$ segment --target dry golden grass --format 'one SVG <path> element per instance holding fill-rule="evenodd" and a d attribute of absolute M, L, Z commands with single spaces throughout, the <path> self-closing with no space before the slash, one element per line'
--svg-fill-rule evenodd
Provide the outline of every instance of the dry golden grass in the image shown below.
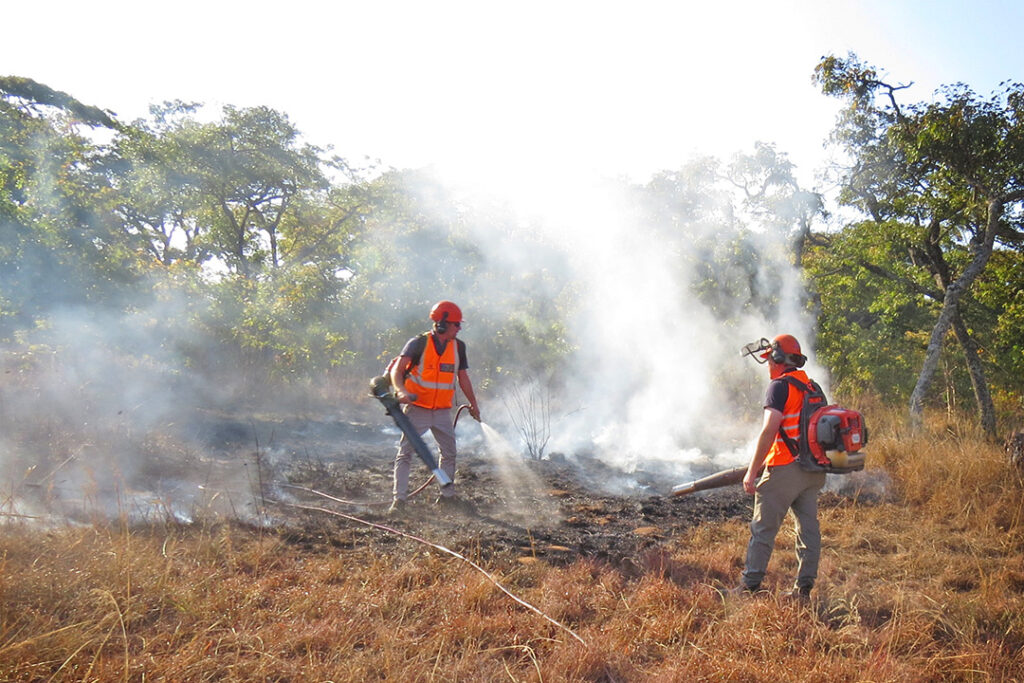
<path fill-rule="evenodd" d="M 480 561 L 503 586 L 582 636 L 586 645 L 513 601 L 466 563 L 406 540 L 345 549 L 294 543 L 278 532 L 225 523 L 127 528 L 117 524 L 41 529 L 10 521 L 0 537 L 0 680 L 25 681 L 698 681 L 1024 681 L 1024 526 L 1020 476 L 1011 470 L 998 446 L 985 443 L 973 429 L 934 418 L 918 436 L 880 411 L 871 440 L 869 474 L 888 477 L 890 496 L 858 498 L 825 496 L 821 513 L 825 546 L 818 589 L 811 605 L 793 604 L 778 596 L 793 576 L 792 531 L 781 532 L 768 577 L 774 592 L 763 598 L 722 600 L 713 588 L 736 582 L 747 538 L 746 524 L 737 522 L 700 526 L 635 559 L 639 570 L 628 574 L 584 558 L 562 568 L 509 557 Z"/>

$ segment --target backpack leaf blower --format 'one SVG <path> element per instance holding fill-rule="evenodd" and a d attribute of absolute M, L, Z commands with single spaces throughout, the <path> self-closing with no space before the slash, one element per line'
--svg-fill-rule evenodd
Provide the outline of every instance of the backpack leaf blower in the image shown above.
<path fill-rule="evenodd" d="M 868 433 L 863 416 L 860 412 L 834 404 L 829 404 L 819 385 L 811 379 L 808 385 L 793 377 L 785 376 L 784 380 L 804 393 L 799 422 L 799 441 L 794 440 L 783 431 L 779 434 L 801 468 L 807 471 L 844 474 L 864 469 L 865 454 L 860 450 L 867 444 Z"/>

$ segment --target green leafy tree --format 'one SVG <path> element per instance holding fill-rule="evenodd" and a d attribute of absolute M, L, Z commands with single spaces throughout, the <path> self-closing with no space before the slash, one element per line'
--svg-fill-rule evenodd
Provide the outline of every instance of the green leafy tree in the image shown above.
<path fill-rule="evenodd" d="M 801 267 L 806 244 L 814 238 L 812 227 L 817 218 L 826 216 L 823 198 L 819 193 L 803 189 L 794 177 L 795 167 L 784 154 L 777 151 L 773 145 L 757 142 L 752 154 L 737 154 L 723 173 L 723 178 L 742 192 L 744 207 L 754 220 L 774 234 L 785 238 L 790 245 L 794 266 Z"/>
<path fill-rule="evenodd" d="M 659 243 L 674 254 L 690 291 L 722 321 L 733 322 L 752 313 L 769 318 L 775 317 L 792 267 L 801 264 L 807 244 L 815 238 L 812 229 L 815 219 L 824 213 L 821 196 L 800 187 L 788 158 L 770 145 L 758 143 L 751 154 L 738 154 L 725 165 L 713 158 L 698 159 L 677 171 L 659 173 L 639 191 L 638 199 L 646 217 L 645 223 L 654 227 Z"/>
<path fill-rule="evenodd" d="M 377 364 L 371 370 L 379 373 L 379 364 L 398 352 L 409 337 L 428 328 L 427 313 L 436 301 L 447 298 L 458 303 L 468 317 L 464 337 L 472 340 L 473 383 L 484 389 L 490 382 L 515 381 L 549 377 L 569 348 L 563 322 L 574 298 L 563 255 L 544 243 L 528 224 L 521 224 L 509 208 L 461 198 L 427 170 L 390 170 L 359 189 L 369 204 L 361 214 L 359 237 L 353 243 L 349 297 L 342 310 L 353 323 L 352 346 Z"/>
<path fill-rule="evenodd" d="M 278 241 L 282 222 L 286 220 L 297 198 L 304 190 L 325 189 L 327 183 L 320 169 L 319 150 L 309 145 L 299 145 L 299 131 L 282 114 L 266 107 L 239 109 L 227 106 L 222 123 L 202 125 L 190 131 L 193 157 L 206 211 L 200 218 L 209 226 L 208 239 L 210 246 L 231 271 L 253 277 L 266 267 L 276 268 L 281 265 Z"/>
<path fill-rule="evenodd" d="M 677 276 L 701 302 L 722 319 L 729 320 L 766 301 L 757 299 L 758 283 L 761 260 L 757 246 L 752 243 L 736 210 L 734 193 L 722 185 L 721 164 L 716 158 L 706 157 L 694 160 L 677 170 L 658 173 L 646 184 L 637 190 L 636 201 L 647 225 L 651 228 L 662 249 L 672 254 L 672 260 L 679 268 Z"/>
<path fill-rule="evenodd" d="M 8 76 L 0 78 L 0 93 L 9 104 L 16 102 L 15 107 L 26 114 L 37 116 L 45 116 L 44 111 L 59 112 L 68 120 L 80 123 L 92 127 L 102 127 L 112 129 L 119 129 L 120 125 L 109 112 L 90 105 L 86 105 L 70 95 L 25 77 Z"/>
<path fill-rule="evenodd" d="M 1024 86 L 1013 83 L 986 101 L 961 84 L 943 88 L 937 102 L 902 105 L 898 97 L 906 86 L 889 84 L 879 78 L 876 70 L 851 56 L 845 59 L 829 55 L 816 67 L 815 76 L 824 93 L 845 99 L 849 104 L 836 127 L 835 137 L 845 148 L 854 162 L 844 175 L 842 200 L 871 216 L 877 239 L 904 244 L 898 269 L 890 262 L 874 262 L 882 277 L 904 281 L 910 291 L 924 286 L 919 276 L 901 273 L 908 265 L 925 272 L 933 281 L 930 298 L 937 308 L 916 384 L 910 398 L 910 415 L 917 420 L 938 366 L 945 337 L 952 328 L 961 345 L 973 385 L 981 423 L 990 434 L 995 430 L 995 415 L 984 370 L 966 315 L 965 301 L 988 262 L 997 243 L 1012 246 L 1021 240 L 1021 206 L 1024 196 L 1024 122 L 1021 118 Z"/>
<path fill-rule="evenodd" d="M 1024 283 L 1024 250 L 997 249 L 993 253 L 987 268 L 976 284 L 975 298 L 979 307 L 987 313 L 986 328 L 987 343 L 981 350 L 982 354 L 995 369 L 994 375 L 1000 379 L 998 390 L 1002 395 L 1006 404 L 1015 405 L 1018 412 L 1024 408 Z"/>
<path fill-rule="evenodd" d="M 136 121 L 115 141 L 111 175 L 120 192 L 117 210 L 128 233 L 137 238 L 154 261 L 180 275 L 182 267 L 206 281 L 203 290 L 213 300 L 207 316 L 196 321 L 211 337 L 237 349 L 233 366 L 254 378 L 271 375 L 293 378 L 341 362 L 353 352 L 344 346 L 348 336 L 336 321 L 351 274 L 351 248 L 369 203 L 361 191 L 361 178 L 341 159 L 323 159 L 319 149 L 301 143 L 298 132 L 285 116 L 267 108 L 239 109 L 225 107 L 221 120 L 203 123 L 197 119 L 198 105 L 175 102 L 152 108 L 150 120 Z"/>
<path fill-rule="evenodd" d="M 111 210 L 116 198 L 105 169 L 106 154 L 81 128 L 116 125 L 106 113 L 28 79 L 9 77 L 0 79 L 0 230 L 0 304 L 4 325 L 9 329 L 28 326 L 56 307 L 112 302 L 131 295 L 131 288 L 141 274 L 139 257 Z"/>
<path fill-rule="evenodd" d="M 265 107 L 246 108 L 224 107 L 220 121 L 202 122 L 197 119 L 198 105 L 173 101 L 152 109 L 152 119 L 133 122 L 115 142 L 112 172 L 121 195 L 117 209 L 127 231 L 142 238 L 146 249 L 161 263 L 166 265 L 181 260 L 203 263 L 215 262 L 221 269 L 247 277 L 257 277 L 284 264 L 280 243 L 285 226 L 300 223 L 295 214 L 305 198 L 327 192 L 329 186 L 319 149 L 300 142 L 300 134 L 284 114 Z"/>
<path fill-rule="evenodd" d="M 933 325 L 934 317 L 929 308 L 921 305 L 922 300 L 937 297 L 939 293 L 924 274 L 908 261 L 906 239 L 879 240 L 879 227 L 873 221 L 860 221 L 834 233 L 818 235 L 804 262 L 806 278 L 813 288 L 817 308 L 818 334 L 816 351 L 830 367 L 837 388 L 845 392 L 870 391 L 895 400 L 906 401 L 920 369 L 921 358 L 920 349 L 927 337 L 925 332 Z"/>
<path fill-rule="evenodd" d="M 202 247 L 202 238 L 208 226 L 199 220 L 204 202 L 210 201 L 202 196 L 201 178 L 191 133 L 197 125 L 192 119 L 200 105 L 175 102 L 151 107 L 152 121 L 140 120 L 122 128 L 122 134 L 114 140 L 110 165 L 112 181 L 119 190 L 119 200 L 115 209 L 128 233 L 138 238 L 139 245 L 164 267 L 183 262 L 198 266 L 214 255 Z"/>

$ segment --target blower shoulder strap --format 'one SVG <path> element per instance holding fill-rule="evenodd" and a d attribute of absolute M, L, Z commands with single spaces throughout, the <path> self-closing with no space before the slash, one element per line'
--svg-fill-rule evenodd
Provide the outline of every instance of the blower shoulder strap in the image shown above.
<path fill-rule="evenodd" d="M 806 451 L 806 457 L 810 457 L 810 451 L 807 445 L 807 423 L 810 417 L 811 410 L 808 399 L 816 395 L 821 397 L 821 405 L 825 405 L 827 400 L 820 386 L 812 379 L 805 383 L 796 378 L 789 375 L 785 375 L 780 378 L 803 393 L 802 405 L 801 407 L 799 432 L 801 440 L 799 444 L 781 428 L 779 432 L 780 437 L 790 451 L 794 458 L 799 458 L 802 450 Z"/>
<path fill-rule="evenodd" d="M 425 349 L 426 343 L 429 343 L 429 332 L 425 332 L 418 335 L 415 339 L 419 340 L 418 343 L 421 344 L 421 351 L 418 357 L 411 357 L 412 361 L 404 373 L 403 378 L 408 376 L 411 372 L 414 366 L 418 365 L 422 357 L 422 353 Z M 397 364 L 401 357 L 402 356 L 395 356 L 388 363 L 384 371 L 384 375 L 390 375 L 392 368 Z"/>
<path fill-rule="evenodd" d="M 794 377 L 785 375 L 780 378 L 805 393 L 805 399 L 807 396 L 820 395 L 824 403 L 828 402 L 820 385 L 810 378 L 807 384 Z"/>
<path fill-rule="evenodd" d="M 779 379 L 781 379 L 805 392 L 810 391 L 810 387 L 798 379 L 790 375 L 784 375 Z"/>

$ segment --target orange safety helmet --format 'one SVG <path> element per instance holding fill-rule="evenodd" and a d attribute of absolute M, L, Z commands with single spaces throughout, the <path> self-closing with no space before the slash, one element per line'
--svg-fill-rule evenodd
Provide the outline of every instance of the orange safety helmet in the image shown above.
<path fill-rule="evenodd" d="M 434 305 L 430 312 L 430 319 L 436 323 L 462 323 L 462 313 L 460 308 L 452 302 L 444 300 Z"/>
<path fill-rule="evenodd" d="M 803 366 L 807 359 L 801 352 L 801 348 L 797 339 L 791 335 L 787 334 L 782 334 L 775 337 L 770 346 L 761 357 L 766 359 L 770 358 L 775 363 L 781 365 L 790 365 L 798 368 Z"/>

